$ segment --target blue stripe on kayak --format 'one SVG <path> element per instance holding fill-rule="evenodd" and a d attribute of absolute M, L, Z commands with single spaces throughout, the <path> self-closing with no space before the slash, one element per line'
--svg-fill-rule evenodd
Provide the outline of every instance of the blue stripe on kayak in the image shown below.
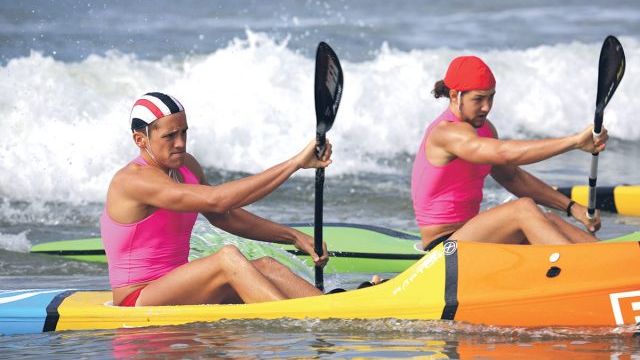
<path fill-rule="evenodd" d="M 68 290 L 51 290 L 33 289 L 31 290 L 0 290 L 0 334 L 6 335 L 32 333 L 39 333 L 43 331 L 44 326 L 47 316 L 47 308 L 54 298 Z"/>

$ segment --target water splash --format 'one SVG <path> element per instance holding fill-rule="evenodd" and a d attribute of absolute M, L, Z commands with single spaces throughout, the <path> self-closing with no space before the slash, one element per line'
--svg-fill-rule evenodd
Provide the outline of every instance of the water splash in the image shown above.
<path fill-rule="evenodd" d="M 155 61 L 138 59 L 135 55 L 110 52 L 103 56 L 93 55 L 81 62 L 65 63 L 36 52 L 26 57 L 12 59 L 0 68 L 0 92 L 7 95 L 0 98 L 0 127 L 12 133 L 0 145 L 0 173 L 12 175 L 0 177 L 0 197 L 16 200 L 81 201 L 103 201 L 109 181 L 115 172 L 137 154 L 126 123 L 132 100 L 150 90 L 166 91 L 181 99 L 187 110 L 190 128 L 188 148 L 205 167 L 253 173 L 291 157 L 313 137 L 315 122 L 313 100 L 313 60 L 287 47 L 287 38 L 277 41 L 265 34 L 247 31 L 244 38 L 237 38 L 213 53 L 177 59 L 170 57 Z M 328 176 L 365 172 L 384 173 L 396 171 L 397 165 L 387 160 L 414 153 L 427 123 L 442 111 L 447 103 L 434 100 L 429 93 L 434 82 L 442 77 L 448 62 L 461 51 L 446 48 L 402 51 L 384 45 L 373 59 L 360 62 L 344 61 L 345 89 L 341 109 L 330 137 L 334 145 L 334 163 Z M 491 118 L 498 128 L 502 137 L 557 136 L 579 131 L 591 121 L 595 99 L 599 44 L 578 42 L 518 50 L 469 51 L 481 56 L 492 66 L 498 80 L 498 90 Z M 632 60 L 640 56 L 640 44 L 634 38 L 621 38 L 629 61 L 626 76 L 605 112 L 606 124 L 612 136 L 629 140 L 640 140 L 640 131 L 634 120 L 640 104 L 633 100 L 633 90 L 640 84 L 640 63 Z M 302 174 L 311 177 L 311 170 Z"/>

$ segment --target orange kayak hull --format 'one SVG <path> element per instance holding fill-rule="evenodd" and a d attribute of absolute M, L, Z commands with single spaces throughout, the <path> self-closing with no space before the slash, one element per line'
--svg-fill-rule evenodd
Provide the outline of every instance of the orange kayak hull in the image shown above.
<path fill-rule="evenodd" d="M 530 246 L 459 243 L 457 292 L 459 305 L 454 319 L 473 323 L 533 327 L 556 326 L 593 326 L 633 324 L 640 322 L 640 242 L 589 244 L 562 246 Z"/>

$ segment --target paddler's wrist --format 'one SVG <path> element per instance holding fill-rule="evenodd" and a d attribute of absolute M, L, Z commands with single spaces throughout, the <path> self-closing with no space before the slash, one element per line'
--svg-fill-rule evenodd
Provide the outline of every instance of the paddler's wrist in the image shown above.
<path fill-rule="evenodd" d="M 581 133 L 578 133 L 571 136 L 570 137 L 571 146 L 571 150 L 577 150 L 581 149 Z"/>
<path fill-rule="evenodd" d="M 567 215 L 567 217 L 573 217 L 573 209 L 576 202 L 572 200 L 571 199 L 565 208 L 565 211 Z"/>
<path fill-rule="evenodd" d="M 296 229 L 291 228 L 291 235 L 292 239 L 290 244 L 295 246 L 298 249 L 303 251 L 308 252 L 306 244 L 310 244 L 311 248 L 313 247 L 313 238 L 309 235 L 302 232 Z"/>
<path fill-rule="evenodd" d="M 291 173 L 294 173 L 299 170 L 303 168 L 301 163 L 298 158 L 298 156 L 295 156 L 287 161 L 287 168 L 289 168 L 291 169 Z"/>
<path fill-rule="evenodd" d="M 298 237 L 297 231 L 294 229 L 289 227 L 285 227 L 285 230 L 279 238 L 279 242 L 283 244 L 292 245 L 296 245 Z"/>

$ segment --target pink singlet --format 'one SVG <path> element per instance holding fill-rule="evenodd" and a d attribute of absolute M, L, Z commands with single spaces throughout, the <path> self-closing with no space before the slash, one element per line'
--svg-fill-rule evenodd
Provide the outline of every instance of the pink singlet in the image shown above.
<path fill-rule="evenodd" d="M 107 257 L 111 288 L 116 288 L 150 281 L 159 278 L 175 268 L 188 262 L 191 232 L 198 214 L 197 212 L 178 212 L 165 209 L 158 209 L 144 219 L 131 224 L 120 224 L 111 219 L 105 208 L 100 219 L 101 235 Z M 185 184 L 199 184 L 198 179 L 185 165 L 179 168 Z M 141 165 L 148 165 L 142 157 L 138 157 L 132 162 Z"/>
<path fill-rule="evenodd" d="M 461 122 L 448 108 L 439 117 L 430 124 L 425 133 L 414 162 L 412 174 L 412 199 L 416 220 L 419 226 L 424 226 L 440 224 L 447 224 L 466 221 L 478 214 L 483 195 L 482 191 L 485 177 L 491 172 L 491 165 L 474 164 L 459 158 L 455 159 L 443 166 L 434 166 L 427 160 L 425 148 L 426 141 L 432 129 L 442 121 Z M 477 130 L 478 136 L 485 137 L 494 137 L 487 121 Z"/>

